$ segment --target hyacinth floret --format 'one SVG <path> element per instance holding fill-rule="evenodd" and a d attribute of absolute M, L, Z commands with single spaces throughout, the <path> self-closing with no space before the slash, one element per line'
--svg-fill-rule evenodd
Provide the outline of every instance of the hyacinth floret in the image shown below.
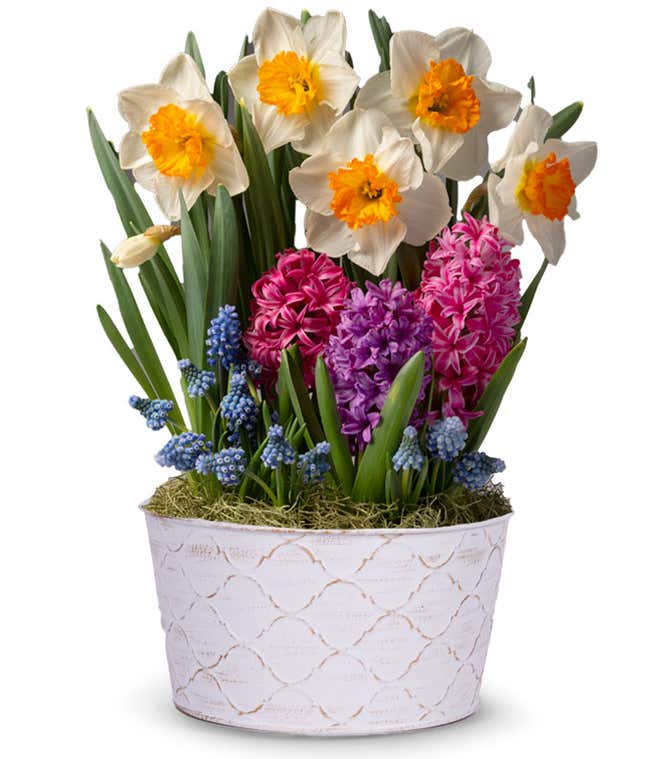
<path fill-rule="evenodd" d="M 418 442 L 418 433 L 415 427 L 411 426 L 407 426 L 404 430 L 401 442 L 397 451 L 392 458 L 393 467 L 397 473 L 401 470 L 413 470 L 420 471 L 424 463 L 424 456 Z"/>
<path fill-rule="evenodd" d="M 141 415 L 145 418 L 147 427 L 153 430 L 160 430 L 167 424 L 169 415 L 175 406 L 172 401 L 161 399 L 147 399 L 132 395 L 129 399 L 129 405 L 133 408 L 139 411 Z"/>
<path fill-rule="evenodd" d="M 302 472 L 304 484 L 320 482 L 323 480 L 324 476 L 331 468 L 329 461 L 330 443 L 323 441 L 316 444 L 316 446 L 298 457 L 298 469 Z"/>
<path fill-rule="evenodd" d="M 236 487 L 240 482 L 242 476 L 246 469 L 247 463 L 246 455 L 243 449 L 239 447 L 227 447 L 216 453 L 203 454 L 199 456 L 196 462 L 196 471 L 203 475 L 207 475 L 214 474 L 222 485 L 229 487 Z"/>
<path fill-rule="evenodd" d="M 521 270 L 519 261 L 511 257 L 511 245 L 486 218 L 478 220 L 465 213 L 464 220 L 446 229 L 432 241 L 424 266 L 421 285 L 416 294 L 416 301 L 433 320 L 432 343 L 437 388 L 441 390 L 441 408 L 433 410 L 444 416 L 459 416 L 464 423 L 481 414 L 474 410 L 486 386 L 512 346 L 519 320 Z"/>
<path fill-rule="evenodd" d="M 306 386 L 310 388 L 313 384 L 316 359 L 323 351 L 338 322 L 350 285 L 341 267 L 324 254 L 317 254 L 307 249 L 289 249 L 277 255 L 277 264 L 256 281 L 252 288 L 251 316 L 248 328 L 244 336 L 244 343 L 249 353 L 262 367 L 261 382 L 269 388 L 274 384 L 281 361 L 282 350 L 296 344 L 300 353 Z"/>
<path fill-rule="evenodd" d="M 285 437 L 283 427 L 279 424 L 270 426 L 268 433 L 268 441 L 261 455 L 261 460 L 264 465 L 271 469 L 277 469 L 280 464 L 293 464 L 296 459 L 296 453 Z"/>
<path fill-rule="evenodd" d="M 234 306 L 230 305 L 225 305 L 219 308 L 218 315 L 211 320 L 207 333 L 206 346 L 207 362 L 211 367 L 220 363 L 227 370 L 232 366 L 238 366 L 242 361 L 242 330 L 239 316 Z"/>
<path fill-rule="evenodd" d="M 427 429 L 426 436 L 426 447 L 433 457 L 445 462 L 449 462 L 461 453 L 465 445 L 467 438 L 467 431 L 464 424 L 459 417 L 451 416 L 436 421 Z"/>
<path fill-rule="evenodd" d="M 454 481 L 463 486 L 470 491 L 477 491 L 484 487 L 490 480 L 492 476 L 505 470 L 505 464 L 503 460 L 491 457 L 482 452 L 472 451 L 461 458 L 455 465 L 453 471 Z"/>
<path fill-rule="evenodd" d="M 357 286 L 351 291 L 335 333 L 330 340 L 324 355 L 334 386 L 343 433 L 350 437 L 353 448 L 363 449 L 371 439 L 372 431 L 379 421 L 381 409 L 393 381 L 404 364 L 418 351 L 424 351 L 426 359 L 425 376 L 418 400 L 422 400 L 430 378 L 432 320 L 414 301 L 413 294 L 401 285 L 386 279 L 377 284 L 366 283 L 366 292 Z M 415 416 L 410 423 L 418 425 L 422 422 Z"/>
<path fill-rule="evenodd" d="M 226 422 L 229 434 L 228 438 L 230 442 L 236 442 L 240 440 L 242 430 L 250 436 L 255 432 L 256 428 L 259 410 L 251 394 L 246 374 L 240 371 L 234 371 L 231 376 L 228 394 L 223 397 L 220 407 L 221 415 Z"/>
<path fill-rule="evenodd" d="M 212 443 L 206 439 L 205 435 L 187 431 L 171 438 L 158 453 L 155 458 L 156 462 L 162 467 L 173 467 L 180 471 L 190 471 L 195 469 L 197 460 L 200 455 L 212 452 Z"/>
<path fill-rule="evenodd" d="M 193 398 L 198 397 L 203 397 L 210 388 L 215 384 L 216 380 L 214 372 L 207 370 L 200 370 L 188 359 L 182 359 L 178 362 L 178 366 L 186 382 L 188 395 Z"/>

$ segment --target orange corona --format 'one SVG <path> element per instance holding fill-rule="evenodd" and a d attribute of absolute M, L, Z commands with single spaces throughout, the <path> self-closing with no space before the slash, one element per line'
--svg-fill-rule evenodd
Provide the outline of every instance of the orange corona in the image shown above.
<path fill-rule="evenodd" d="M 446 59 L 439 62 L 432 61 L 422 83 L 412 99 L 411 104 L 413 113 L 431 126 L 456 133 L 464 133 L 477 124 L 480 118 L 480 103 L 473 87 L 473 76 L 466 76 L 463 66 L 453 59 Z"/>
<path fill-rule="evenodd" d="M 556 154 L 551 152 L 544 160 L 527 164 L 516 192 L 517 201 L 523 210 L 534 215 L 542 215 L 551 220 L 562 220 L 567 213 L 571 201 L 575 193 L 576 185 L 571 174 L 570 165 L 567 157 L 557 161 Z"/>
<path fill-rule="evenodd" d="M 318 103 L 318 89 L 319 85 L 318 68 L 305 57 L 299 57 L 294 51 L 284 51 L 279 53 L 271 60 L 264 61 L 258 71 L 258 82 L 257 90 L 262 102 L 275 106 L 280 113 L 286 117 L 294 115 L 309 113 Z"/>

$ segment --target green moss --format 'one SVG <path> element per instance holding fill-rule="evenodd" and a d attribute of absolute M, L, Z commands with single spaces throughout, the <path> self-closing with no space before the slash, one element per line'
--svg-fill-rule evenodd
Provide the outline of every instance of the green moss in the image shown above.
<path fill-rule="evenodd" d="M 294 507 L 278 508 L 264 502 L 250 500 L 242 501 L 234 494 L 228 493 L 214 499 L 196 491 L 183 476 L 169 479 L 157 489 L 146 507 L 158 515 L 175 518 L 192 518 L 272 527 L 310 529 L 428 528 L 479 522 L 511 512 L 511 505 L 500 486 L 492 486 L 477 493 L 459 489 L 453 496 L 447 494 L 424 500 L 409 510 L 377 504 L 355 504 L 326 488 L 315 488 L 307 492 Z"/>

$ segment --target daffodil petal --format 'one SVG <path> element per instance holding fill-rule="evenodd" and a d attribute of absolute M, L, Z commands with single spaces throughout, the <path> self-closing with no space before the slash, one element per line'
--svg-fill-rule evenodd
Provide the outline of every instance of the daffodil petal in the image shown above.
<path fill-rule="evenodd" d="M 214 180 L 208 188 L 208 192 L 213 195 L 216 193 L 217 186 L 221 184 L 225 186 L 231 196 L 237 195 L 245 191 L 249 185 L 248 173 L 235 143 L 234 142 L 227 146 L 215 146 L 211 169 Z"/>
<path fill-rule="evenodd" d="M 542 215 L 525 214 L 525 219 L 532 236 L 536 239 L 540 246 L 544 255 L 551 264 L 557 264 L 564 251 L 566 242 L 564 224 L 563 220 L 551 220 Z"/>
<path fill-rule="evenodd" d="M 447 177 L 460 181 L 468 180 L 476 176 L 486 173 L 488 166 L 488 144 L 487 135 L 480 130 L 477 126 L 464 134 L 462 144 L 446 163 L 439 166 L 439 171 Z"/>
<path fill-rule="evenodd" d="M 421 185 L 415 189 L 402 193 L 402 202 L 397 206 L 398 216 L 406 226 L 405 242 L 417 246 L 422 245 L 432 239 L 448 222 L 451 216 L 451 209 L 449 205 L 447 192 L 443 183 L 437 176 L 425 172 Z"/>
<path fill-rule="evenodd" d="M 127 121 L 131 130 L 137 132 L 141 132 L 148 126 L 149 118 L 163 106 L 172 103 L 177 104 L 180 99 L 176 91 L 171 88 L 162 86 L 158 84 L 136 86 L 126 89 L 118 94 L 118 109 L 123 118 Z"/>
<path fill-rule="evenodd" d="M 382 140 L 374 155 L 377 167 L 393 181 L 398 184 L 400 192 L 421 186 L 423 177 L 423 171 L 421 163 L 414 150 L 412 140 L 402 137 L 393 126 L 384 128 Z"/>
<path fill-rule="evenodd" d="M 307 55 L 310 60 L 318 63 L 331 52 L 334 51 L 344 58 L 346 49 L 347 37 L 347 32 L 345 18 L 340 12 L 330 11 L 324 15 L 310 17 L 304 27 L 303 32 L 307 49 Z"/>
<path fill-rule="evenodd" d="M 359 83 L 359 77 L 342 58 L 340 62 L 319 63 L 319 73 L 320 83 L 319 92 L 320 102 L 329 105 L 339 113 L 347 106 Z M 328 55 L 325 60 L 336 61 L 336 55 Z"/>
<path fill-rule="evenodd" d="M 484 133 L 490 132 L 504 128 L 512 122 L 518 111 L 522 97 L 520 92 L 501 84 L 486 81 L 482 79 L 476 78 L 473 83 L 474 90 L 480 102 L 480 120 L 476 127 Z"/>
<path fill-rule="evenodd" d="M 154 191 L 156 199 L 163 213 L 171 220 L 178 220 L 181 214 L 179 193 L 182 193 L 186 205 L 188 209 L 192 207 L 200 195 L 213 181 L 211 172 L 206 171 L 194 181 L 183 180 L 177 177 L 170 177 L 160 174 L 156 175 Z"/>
<path fill-rule="evenodd" d="M 404 240 L 406 233 L 406 226 L 398 217 L 394 217 L 388 221 L 369 224 L 351 233 L 356 244 L 354 250 L 348 254 L 349 259 L 375 276 L 382 275 L 390 259 L 399 245 Z"/>
<path fill-rule="evenodd" d="M 501 234 L 515 244 L 523 244 L 522 212 L 513 195 L 504 194 L 500 192 L 500 186 L 503 181 L 495 174 L 491 174 L 488 179 L 488 195 L 490 218 L 491 222 L 497 226 Z"/>
<path fill-rule="evenodd" d="M 395 96 L 391 88 L 390 70 L 371 77 L 360 90 L 355 101 L 355 108 L 369 109 L 373 108 L 381 111 L 389 117 L 392 123 L 400 132 L 403 136 L 412 137 L 411 128 L 414 118 L 409 109 L 406 101 Z"/>
<path fill-rule="evenodd" d="M 150 191 L 155 191 L 155 184 L 159 173 L 153 161 L 147 163 L 137 167 L 133 168 L 133 175 L 137 182 L 144 188 Z"/>
<path fill-rule="evenodd" d="M 393 34 L 390 40 L 391 86 L 394 94 L 407 100 L 415 94 L 421 83 L 431 61 L 438 61 L 440 56 L 433 37 L 427 34 L 416 31 L 404 31 Z"/>
<path fill-rule="evenodd" d="M 279 53 L 285 51 L 294 51 L 300 56 L 306 56 L 307 50 L 300 23 L 297 18 L 272 9 L 267 8 L 260 15 L 255 26 L 252 37 L 257 61 L 260 66 L 265 60 L 271 60 Z"/>
<path fill-rule="evenodd" d="M 233 139 L 232 134 L 220 107 L 212 98 L 209 102 L 201 100 L 192 100 L 184 101 L 180 104 L 182 108 L 195 115 L 210 134 L 214 136 L 218 144 L 225 146 L 233 143 Z"/>
<path fill-rule="evenodd" d="M 414 123 L 412 128 L 416 139 L 419 143 L 422 151 L 423 162 L 426 169 L 434 173 L 438 172 L 442 166 L 449 162 L 452 156 L 459 150 L 463 142 L 463 135 L 446 130 L 432 127 L 425 122 L 418 118 Z"/>
<path fill-rule="evenodd" d="M 524 108 L 518 120 L 503 157 L 492 165 L 493 170 L 497 172 L 501 171 L 510 159 L 527 151 L 531 144 L 541 145 L 552 122 L 552 117 L 546 110 L 534 105 L 530 105 Z"/>
<path fill-rule="evenodd" d="M 325 253 L 332 257 L 339 257 L 349 252 L 354 247 L 355 243 L 350 230 L 346 224 L 333 216 L 326 216 L 318 214 L 308 209 L 305 214 L 305 233 L 308 246 L 318 252 Z"/>
<path fill-rule="evenodd" d="M 133 169 L 151 162 L 151 158 L 142 140 L 140 133 L 130 131 L 125 135 L 120 144 L 119 149 L 119 154 L 120 166 L 125 169 Z"/>
<path fill-rule="evenodd" d="M 292 141 L 292 145 L 296 151 L 309 155 L 316 153 L 323 147 L 326 136 L 336 120 L 336 112 L 329 105 L 321 104 L 312 111 L 308 122 L 305 126 L 304 135 L 302 139 Z"/>
<path fill-rule="evenodd" d="M 333 215 L 331 206 L 332 198 L 332 191 L 329 185 L 329 173 L 334 172 L 341 166 L 340 161 L 337 156 L 329 153 L 322 153 L 306 159 L 301 166 L 293 169 L 289 174 L 289 183 L 296 197 L 308 208 L 321 215 Z"/>
<path fill-rule="evenodd" d="M 594 167 L 597 157 L 597 146 L 595 142 L 567 142 L 557 139 L 550 139 L 543 146 L 546 153 L 551 152 L 555 153 L 557 161 L 567 158 L 569 162 L 573 180 L 577 186 L 590 174 Z"/>
<path fill-rule="evenodd" d="M 180 53 L 165 68 L 160 79 L 160 84 L 176 91 L 182 99 L 187 100 L 197 99 L 211 101 L 212 97 L 205 80 L 194 60 L 187 53 Z"/>
<path fill-rule="evenodd" d="M 256 100 L 252 102 L 251 112 L 252 118 L 266 152 L 268 153 L 277 148 L 290 142 L 297 141 L 303 138 L 308 120 L 304 115 L 297 115 L 286 117 L 279 113 L 275 106 Z"/>
<path fill-rule="evenodd" d="M 327 148 L 330 152 L 339 154 L 344 159 L 344 163 L 356 157 L 362 159 L 368 154 L 374 154 L 382 140 L 384 127 L 391 126 L 390 120 L 386 115 L 375 109 L 368 110 L 354 109 L 341 117 L 334 125 L 327 136 Z"/>
<path fill-rule="evenodd" d="M 577 209 L 577 199 L 574 193 L 570 201 L 568 209 L 567 214 L 571 219 L 576 220 L 581 217 Z"/>
<path fill-rule="evenodd" d="M 491 64 L 491 55 L 488 47 L 482 38 L 469 29 L 459 27 L 445 30 L 434 38 L 434 44 L 438 48 L 441 60 L 452 58 L 462 65 L 467 75 L 485 77 Z"/>
<path fill-rule="evenodd" d="M 249 110 L 254 101 L 258 99 L 257 87 L 259 82 L 258 65 L 255 55 L 249 55 L 241 59 L 228 73 L 228 80 L 233 91 L 236 100 L 240 102 L 243 100 Z"/>

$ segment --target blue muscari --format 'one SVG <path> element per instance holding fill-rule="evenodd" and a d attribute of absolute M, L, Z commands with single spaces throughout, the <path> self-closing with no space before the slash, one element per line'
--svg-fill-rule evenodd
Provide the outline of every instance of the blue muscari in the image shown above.
<path fill-rule="evenodd" d="M 398 472 L 403 469 L 408 470 L 412 469 L 417 471 L 421 470 L 424 463 L 424 456 L 419 446 L 417 430 L 412 426 L 407 426 L 404 431 L 400 445 L 392 460 L 394 469 Z"/>
<path fill-rule="evenodd" d="M 178 366 L 186 382 L 188 395 L 193 398 L 204 396 L 209 389 L 215 384 L 216 380 L 214 372 L 207 370 L 200 370 L 188 359 L 183 359 L 178 362 Z"/>
<path fill-rule="evenodd" d="M 190 471 L 194 469 L 199 455 L 212 452 L 212 443 L 206 440 L 205 435 L 188 431 L 176 436 L 172 437 L 158 453 L 155 458 L 156 462 L 163 467 L 173 467 L 180 471 Z"/>
<path fill-rule="evenodd" d="M 174 406 L 172 401 L 160 399 L 147 399 L 132 395 L 129 399 L 129 405 L 133 408 L 139 411 L 141 415 L 145 418 L 147 427 L 153 430 L 160 430 L 167 424 L 169 413 L 173 410 Z"/>
<path fill-rule="evenodd" d="M 227 371 L 231 365 L 238 366 L 242 360 L 242 348 L 241 344 L 242 332 L 240 320 L 235 308 L 230 305 L 221 306 L 216 317 L 211 320 L 207 333 L 208 338 L 206 342 L 207 348 L 207 364 L 214 366 L 220 363 Z"/>
<path fill-rule="evenodd" d="M 491 457 L 482 452 L 472 451 L 461 458 L 455 465 L 453 471 L 454 481 L 471 491 L 477 491 L 484 487 L 489 481 L 494 474 L 504 471 L 505 467 L 505 463 L 500 459 Z"/>
<path fill-rule="evenodd" d="M 245 470 L 247 465 L 247 461 L 245 453 L 243 449 L 239 447 L 231 447 L 223 449 L 217 453 L 202 454 L 198 458 L 196 464 L 196 471 L 204 475 L 214 474 L 222 485 L 229 487 L 233 487 L 238 485 Z"/>
<path fill-rule="evenodd" d="M 229 391 L 222 399 L 220 408 L 222 417 L 226 422 L 229 434 L 228 438 L 230 442 L 236 442 L 240 440 L 240 435 L 242 430 L 251 435 L 255 432 L 259 410 L 250 392 L 245 374 L 236 370 L 231 376 Z"/>
<path fill-rule="evenodd" d="M 318 443 L 315 447 L 298 457 L 298 468 L 302 472 L 304 484 L 308 483 L 321 482 L 324 476 L 330 469 L 329 457 L 330 447 L 329 443 L 323 441 Z"/>
<path fill-rule="evenodd" d="M 296 453 L 284 435 L 284 431 L 281 425 L 272 425 L 268 431 L 268 441 L 261 455 L 262 463 L 270 469 L 277 469 L 280 464 L 293 464 L 296 459 Z"/>
<path fill-rule="evenodd" d="M 464 447 L 467 439 L 467 432 L 461 420 L 456 415 L 435 421 L 428 429 L 426 435 L 426 444 L 427 448 L 433 457 L 446 462 L 450 461 L 460 454 Z"/>

